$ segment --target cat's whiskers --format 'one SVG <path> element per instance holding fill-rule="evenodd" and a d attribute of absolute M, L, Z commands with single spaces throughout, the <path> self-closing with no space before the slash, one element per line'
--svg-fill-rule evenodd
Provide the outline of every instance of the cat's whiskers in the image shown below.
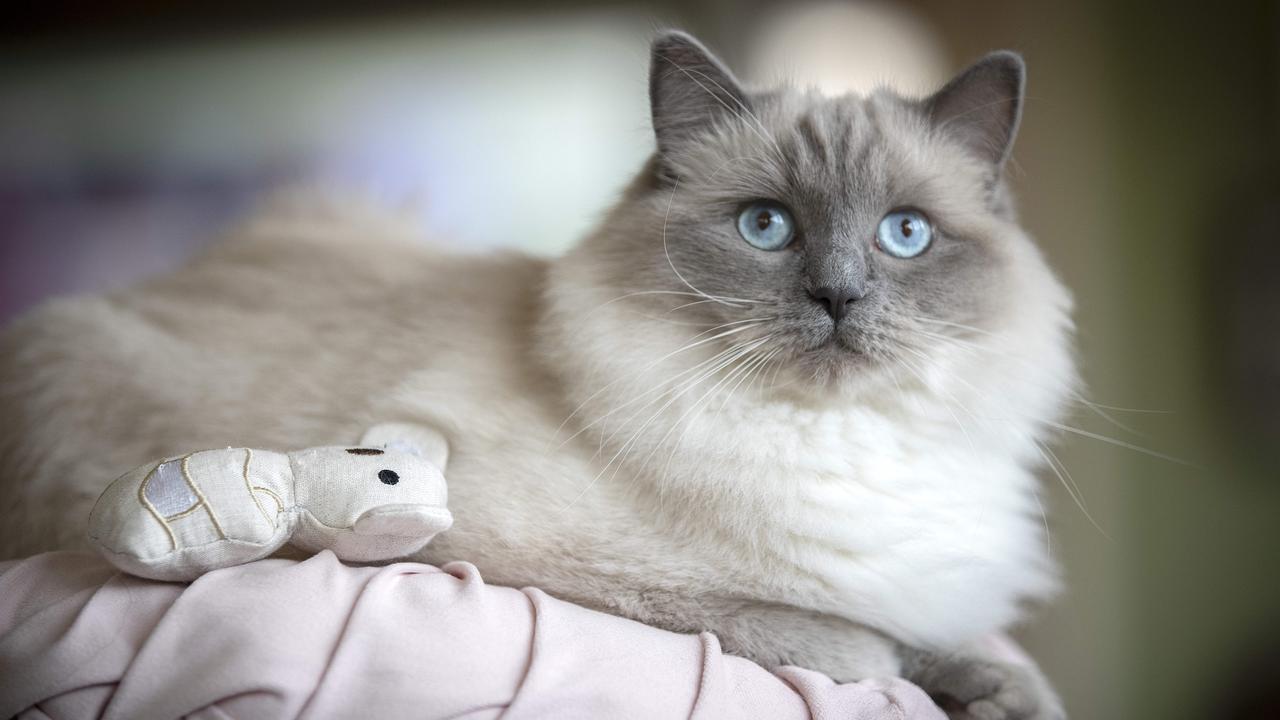
<path fill-rule="evenodd" d="M 713 423 L 717 420 L 731 400 L 736 392 L 749 378 L 752 383 L 747 385 L 749 391 L 756 378 L 763 375 L 761 369 L 766 368 L 770 360 L 781 352 L 784 348 L 775 348 L 764 352 L 757 351 L 756 357 L 747 363 L 748 368 L 733 386 L 727 392 L 717 408 L 712 418 Z"/>
<path fill-rule="evenodd" d="M 647 372 L 670 357 L 723 337 L 748 329 L 752 320 L 727 323 L 709 329 L 693 337 L 693 341 L 649 363 L 636 374 L 642 378 Z M 551 441 L 555 439 L 568 422 L 574 417 L 588 404 L 597 397 L 619 383 L 629 379 L 629 375 L 615 379 L 598 389 L 581 402 L 574 410 L 569 413 L 552 434 Z M 742 323 L 742 327 L 720 333 L 704 340 L 696 341 L 701 336 L 721 328 Z M 561 443 L 556 449 L 561 448 L 580 433 L 588 428 L 584 427 L 572 436 Z"/>
<path fill-rule="evenodd" d="M 598 305 L 589 312 L 588 316 L 602 308 L 617 302 L 634 297 L 653 295 L 677 295 L 689 297 L 693 297 L 706 298 L 705 294 L 694 293 L 682 291 L 664 290 L 645 290 L 628 292 Z M 733 298 L 725 298 L 740 302 L 759 302 L 745 299 Z"/>
<path fill-rule="evenodd" d="M 1045 418 L 1039 418 L 1021 414 L 1022 418 L 1050 426 L 1066 432 L 1070 432 L 1186 466 L 1195 466 L 1187 461 L 1125 441 L 1056 422 Z M 1040 372 L 1033 364 L 1005 352 L 973 345 L 972 349 L 991 353 L 1005 359 L 1019 360 L 1024 367 Z M 950 379 L 965 385 L 975 392 L 981 392 L 957 373 L 947 373 Z M 1100 415 L 1125 429 L 1129 429 L 1104 413 Z M 1016 420 L 1007 418 L 988 418 L 1010 423 Z M 929 339 L 944 341 L 950 339 L 935 335 Z M 1023 381 L 1034 382 L 1034 378 L 1022 377 Z M 1060 386 L 1042 385 L 1052 389 L 1060 389 Z M 1086 406 L 1093 405 L 1085 401 Z"/>
<path fill-rule="evenodd" d="M 1045 508 L 1040 496 L 1039 488 L 1033 487 L 1031 491 L 1032 497 L 1035 499 L 1038 510 L 1042 518 L 1045 540 L 1045 552 L 1046 558 L 1052 559 L 1052 536 Z"/>
<path fill-rule="evenodd" d="M 1055 464 L 1056 456 L 1047 455 L 1048 448 L 1038 441 L 1033 440 L 1033 445 L 1042 458 L 1058 479 L 1077 507 L 1091 524 L 1108 540 L 1113 540 L 1107 532 L 1093 517 L 1087 508 L 1082 495 L 1073 480 L 1068 483 L 1069 474 L 1063 475 L 1066 471 L 1065 464 L 1059 469 L 1059 462 Z"/>
<path fill-rule="evenodd" d="M 1068 494 L 1076 505 L 1094 527 L 1106 538 L 1110 539 L 1108 533 L 1098 524 L 1089 511 L 1081 490 L 1071 477 L 1065 466 L 1049 448 L 1036 439 L 1032 437 L 1033 446 L 1047 465 L 1059 480 Z M 1045 525 L 1046 539 L 1046 553 L 1051 554 L 1048 523 L 1042 502 L 1032 489 Z M 929 356 L 912 348 L 903 347 L 927 360 Z M 979 418 L 962 405 L 964 411 L 976 420 Z M 954 379 L 960 379 L 952 373 L 948 376 Z M 971 384 L 961 381 L 972 389 L 976 390 Z M 949 407 L 944 399 L 943 407 Z M 904 367 L 909 367 L 903 360 Z"/>
<path fill-rule="evenodd" d="M 604 308 L 620 301 L 639 296 L 664 295 L 673 295 L 702 298 L 704 296 L 693 293 L 681 291 L 659 290 L 629 292 L 602 303 L 588 311 L 585 317 L 589 318 L 595 313 Z M 627 307 L 627 311 L 646 319 L 667 324 L 694 327 L 722 326 L 714 323 L 702 323 L 674 320 L 667 318 L 658 317 Z M 666 315 L 681 309 L 709 302 L 716 302 L 713 300 L 701 299 L 697 301 L 683 304 L 667 310 L 662 314 Z M 752 300 L 741 298 L 731 298 L 720 296 L 724 300 L 752 304 L 764 304 L 763 301 Z"/>
<path fill-rule="evenodd" d="M 898 379 L 897 374 L 891 370 L 888 374 L 896 389 L 899 399 L 899 401 L 903 407 L 907 407 L 907 399 L 901 384 Z M 897 358 L 894 358 L 896 363 Z"/>
<path fill-rule="evenodd" d="M 779 374 L 786 364 L 787 356 L 785 353 L 779 353 L 773 361 L 775 364 L 770 377 L 768 389 L 768 393 L 772 393 L 777 390 L 777 382 Z"/>
<path fill-rule="evenodd" d="M 740 343 L 716 355 L 717 358 L 727 354 L 731 356 L 717 363 L 711 368 L 702 372 L 692 380 L 687 382 L 640 426 L 570 503 L 563 507 L 562 511 L 572 508 L 617 461 L 635 444 L 646 429 L 674 402 L 700 384 L 771 338 L 770 336 Z M 661 395 L 647 403 L 620 425 L 601 445 L 601 450 L 629 423 L 637 417 L 639 413 L 662 397 Z M 611 414 L 621 408 L 616 408 L 607 414 Z"/>
<path fill-rule="evenodd" d="M 1067 394 L 1066 399 L 1083 406 L 1116 427 L 1140 437 L 1145 435 L 1106 412 L 1107 409 L 1119 411 L 1156 413 L 1163 414 L 1169 411 L 1148 411 L 1103 405 L 1090 401 L 1077 390 L 1060 382 L 1051 385 L 1047 383 L 1037 382 L 1032 378 L 1023 378 L 1031 380 L 1040 387 L 1063 391 Z M 970 340 L 958 338 L 914 328 L 907 331 L 947 344 L 974 352 L 985 352 L 994 354 L 1002 358 L 1012 360 L 1040 375 L 1044 372 L 1035 363 L 1003 348 L 997 349 Z M 933 322 L 995 337 L 1000 337 L 994 333 L 970 326 L 922 317 L 914 317 L 918 321 Z"/>
<path fill-rule="evenodd" d="M 654 447 L 642 463 L 646 463 L 661 447 L 672 431 L 683 423 L 684 428 L 671 447 L 661 473 L 657 476 L 665 479 L 668 475 L 670 465 L 682 445 L 687 434 L 694 424 L 692 415 L 695 411 L 700 413 L 706 402 L 720 386 L 720 382 L 717 385 L 706 392 L 693 407 L 682 416 Z M 776 348 L 765 353 L 756 352 L 721 382 L 731 381 L 735 375 L 740 375 L 738 383 L 734 385 L 716 413 L 717 418 L 734 391 L 741 382 L 770 358 L 782 350 L 782 348 Z"/>
<path fill-rule="evenodd" d="M 950 403 L 953 402 L 972 418 L 978 418 L 952 394 L 941 388 L 932 388 L 928 381 L 926 376 L 930 359 L 926 354 L 902 345 L 902 349 L 909 351 L 921 358 L 926 364 L 925 368 L 917 370 L 909 361 L 899 356 L 898 360 L 903 366 L 916 375 L 926 390 L 935 389 L 943 393 L 946 397 L 941 398 L 943 406 L 951 416 L 958 427 L 965 436 L 971 451 L 974 455 L 978 454 L 972 437 L 969 432 L 968 428 L 955 413 Z M 947 402 L 947 398 L 951 398 L 951 402 Z"/>
<path fill-rule="evenodd" d="M 734 298 L 727 299 L 709 294 L 696 287 L 685 278 L 676 267 L 670 255 L 668 243 L 668 226 L 675 196 L 682 178 L 677 177 L 674 182 L 669 196 L 662 227 L 662 242 L 664 255 L 670 268 L 679 280 L 702 298 L 728 306 L 737 307 L 741 304 L 758 304 L 758 301 Z"/>
<path fill-rule="evenodd" d="M 988 420 L 1009 423 L 1019 423 L 1027 421 L 1102 442 L 1181 465 L 1195 467 L 1191 462 L 1128 442 L 1045 418 L 1018 413 L 1006 405 L 1004 409 L 1020 416 L 1015 418 L 984 417 Z M 1057 478 L 1073 501 L 1088 520 L 1104 537 L 1111 538 L 1091 514 L 1081 489 L 1071 476 L 1065 464 L 1050 448 L 1041 441 L 1032 436 L 1031 441 L 1044 463 Z M 1010 358 L 1009 354 L 981 345 L 922 331 L 913 331 L 926 338 L 938 342 L 953 342 L 960 349 L 997 354 L 1004 358 Z M 949 372 L 939 364 L 934 363 L 934 367 L 945 374 L 949 380 L 958 382 L 976 393 L 981 392 L 957 373 Z M 917 349 L 902 345 L 914 354 L 928 358 Z M 1034 368 L 1032 364 L 1026 362 L 1025 367 Z M 966 409 L 966 413 L 973 417 L 978 418 Z M 982 332 L 978 328 L 964 328 Z M 942 320 L 943 324 L 956 325 Z M 903 366 L 910 368 L 904 360 Z"/>
<path fill-rule="evenodd" d="M 771 317 L 751 318 L 724 323 L 694 335 L 689 343 L 649 363 L 635 375 L 641 377 L 661 363 L 681 353 L 737 333 L 742 332 L 775 319 Z M 552 435 L 552 442 L 568 422 L 590 402 L 617 384 L 636 376 L 624 376 L 613 380 L 594 392 L 579 404 L 560 424 Z M 557 449 L 561 448 L 588 427 L 588 425 L 558 445 Z M 732 328 L 700 340 L 703 336 L 725 327 Z"/>
<path fill-rule="evenodd" d="M 1121 440 L 1042 418 L 1039 422 L 1062 431 L 1089 438 L 1119 447 L 1135 451 L 1152 457 L 1188 467 L 1199 468 L 1196 464 L 1186 460 Z"/>
<path fill-rule="evenodd" d="M 1037 440 L 1033 440 L 1050 462 L 1059 467 L 1064 475 L 1070 491 L 1078 498 L 1082 510 L 1088 512 L 1088 506 L 1083 491 L 1071 475 L 1062 461 L 1053 451 L 1048 445 Z"/>
<path fill-rule="evenodd" d="M 685 327 L 707 328 L 719 325 L 715 323 L 703 322 L 683 321 L 660 317 L 655 316 L 635 310 L 627 310 L 632 314 L 645 319 L 664 324 Z"/>
<path fill-rule="evenodd" d="M 701 89 L 714 99 L 738 120 L 743 121 L 743 114 L 750 118 L 753 123 L 743 123 L 767 144 L 778 162 L 785 162 L 785 156 L 776 140 L 760 120 L 745 104 L 738 100 L 714 79 L 697 70 L 690 71 L 669 58 L 665 59 L 691 80 Z M 741 298 L 728 298 L 709 294 L 696 287 L 684 277 L 676 267 L 670 255 L 667 236 L 670 217 L 675 197 L 682 179 L 678 175 L 674 181 L 665 212 L 662 233 L 664 255 L 672 271 L 681 282 L 700 296 L 710 301 L 730 305 L 735 303 L 756 304 L 760 302 Z M 732 99 L 740 107 L 737 111 L 693 75 L 698 74 Z M 728 165 L 743 158 L 739 157 L 728 160 L 713 172 L 711 177 L 716 177 Z"/>
<path fill-rule="evenodd" d="M 647 390 L 612 408 L 582 427 L 571 436 L 565 439 L 557 449 L 572 441 L 579 435 L 595 426 L 599 426 L 600 436 L 598 441 L 599 453 L 618 430 L 606 437 L 610 417 L 624 409 L 647 398 L 651 398 L 637 409 L 636 414 L 658 401 L 667 393 L 679 388 L 691 380 L 685 377 L 691 375 L 696 379 L 699 373 L 738 350 L 742 346 L 734 344 L 693 365 L 659 382 Z M 626 419 L 633 419 L 634 414 Z"/>
<path fill-rule="evenodd" d="M 734 343 L 707 358 L 661 382 L 648 390 L 620 405 L 611 409 L 591 424 L 600 423 L 600 436 L 597 443 L 597 450 L 590 460 L 595 461 L 605 449 L 607 443 L 639 416 L 645 409 L 660 401 L 669 394 L 698 383 L 737 356 L 750 341 Z M 615 413 L 645 398 L 651 398 L 620 422 L 614 430 L 606 436 L 607 424 L 601 422 Z M 681 380 L 685 375 L 693 375 Z"/>
<path fill-rule="evenodd" d="M 631 413 L 605 441 L 611 441 L 620 432 L 627 427 L 646 410 L 666 398 L 670 401 L 676 399 L 720 370 L 736 361 L 750 350 L 749 346 L 756 341 L 753 339 L 732 344 L 708 360 L 698 364 L 692 376 L 675 383 L 667 381 L 658 387 L 646 392 L 642 397 L 657 394 Z M 633 400 L 628 402 L 610 411 L 611 414 L 631 404 Z M 690 374 L 687 370 L 677 376 Z M 675 394 L 668 398 L 669 393 Z"/>
<path fill-rule="evenodd" d="M 684 376 L 695 372 L 700 368 L 749 343 L 754 342 L 755 338 L 749 338 L 745 340 L 736 340 L 710 357 L 696 363 L 692 366 L 676 373 L 641 395 L 626 402 L 611 410 L 609 414 L 626 407 L 637 400 L 659 389 L 664 385 L 679 379 Z M 719 326 L 738 325 L 730 331 L 726 331 L 700 341 L 695 345 L 699 346 L 734 334 L 756 330 L 770 322 L 770 318 L 747 321 L 737 321 Z M 656 367 L 656 363 L 651 363 L 634 377 L 642 377 L 645 371 Z M 676 352 L 666 354 L 663 359 L 673 358 Z M 692 345 L 686 345 L 682 352 L 692 349 Z"/>
<path fill-rule="evenodd" d="M 679 391 L 673 395 L 633 435 L 628 442 L 636 440 L 640 432 L 656 419 L 668 407 L 685 394 L 726 367 L 736 362 L 767 340 L 769 336 L 738 343 L 718 355 L 723 359 L 712 367 L 705 370 L 695 377 L 682 383 L 674 388 L 669 388 L 666 392 Z M 644 410 L 660 400 L 664 393 L 641 407 L 624 421 L 606 441 L 608 443 Z"/>
<path fill-rule="evenodd" d="M 760 391 L 763 392 L 767 390 L 764 380 L 774 360 L 784 352 L 785 348 L 779 347 L 771 351 L 765 357 L 760 367 L 756 373 L 756 377 L 752 379 L 748 387 L 748 391 L 755 386 L 755 381 L 760 380 Z"/>
<path fill-rule="evenodd" d="M 712 301 L 703 299 L 705 300 L 699 300 L 686 303 L 676 306 L 668 310 L 663 314 L 669 314 L 679 310 L 698 305 L 707 303 Z"/>
<path fill-rule="evenodd" d="M 770 335 L 761 338 L 762 342 L 755 346 L 751 351 L 735 360 L 739 364 L 710 388 L 705 391 L 701 397 L 691 405 L 689 409 L 678 418 L 656 443 L 640 464 L 642 468 L 661 449 L 672 432 L 683 425 L 684 429 L 676 442 L 672 444 L 669 456 L 662 475 L 664 477 L 671 460 L 693 423 L 688 422 L 695 412 L 699 412 L 719 388 L 738 377 L 743 377 L 757 363 L 760 356 L 757 349 L 774 336 Z"/>

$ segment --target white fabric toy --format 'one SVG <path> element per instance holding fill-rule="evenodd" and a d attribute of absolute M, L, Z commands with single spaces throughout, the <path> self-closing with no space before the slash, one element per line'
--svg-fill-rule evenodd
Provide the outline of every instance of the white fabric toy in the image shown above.
<path fill-rule="evenodd" d="M 201 451 L 144 465 L 115 480 L 98 500 L 89 517 L 89 539 L 114 565 L 132 574 L 160 580 L 191 581 L 207 571 L 268 557 L 287 543 L 310 553 L 330 548 L 340 559 L 357 562 L 387 561 L 414 553 L 453 523 L 447 504 L 447 486 L 441 470 L 447 461 L 447 443 L 439 433 L 417 425 L 387 424 L 370 429 L 359 446 L 310 448 L 288 454 L 243 448 Z"/>

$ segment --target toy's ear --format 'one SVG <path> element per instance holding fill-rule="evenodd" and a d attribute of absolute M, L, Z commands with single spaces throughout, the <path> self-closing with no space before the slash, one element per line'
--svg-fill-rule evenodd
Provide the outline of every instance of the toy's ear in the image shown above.
<path fill-rule="evenodd" d="M 435 428 L 409 423 L 383 423 L 370 428 L 361 439 L 361 444 L 366 446 L 381 447 L 391 450 L 409 453 L 431 461 L 443 471 L 447 464 L 449 452 L 448 440 Z"/>

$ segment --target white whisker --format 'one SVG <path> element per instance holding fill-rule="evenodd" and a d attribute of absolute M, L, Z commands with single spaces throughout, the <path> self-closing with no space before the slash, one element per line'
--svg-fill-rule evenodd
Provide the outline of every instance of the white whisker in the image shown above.
<path fill-rule="evenodd" d="M 1096 521 L 1086 507 L 1082 498 L 1072 489 L 1073 483 L 1069 483 L 1063 474 L 1065 467 L 1060 471 L 1058 467 L 1045 453 L 1045 448 L 1038 442 L 1034 442 L 1034 446 L 1065 488 L 1077 506 L 1089 521 L 1106 539 L 1111 540 L 1110 536 Z"/>
<path fill-rule="evenodd" d="M 745 377 L 749 370 L 758 359 L 759 355 L 753 357 L 748 357 L 745 361 L 703 394 L 666 432 L 645 459 L 645 463 L 652 457 L 674 430 L 683 424 L 684 428 L 678 438 L 672 445 L 667 461 L 664 465 L 662 476 L 665 477 L 671 462 L 692 425 L 691 416 L 696 411 L 700 411 L 714 392 L 725 383 L 732 381 L 734 377 L 741 375 Z M 762 339 L 768 341 L 771 336 Z"/>
<path fill-rule="evenodd" d="M 595 425 L 601 423 L 614 414 L 656 393 L 657 396 L 640 406 L 636 414 L 660 399 L 667 393 L 679 388 L 685 383 L 697 381 L 699 372 L 741 349 L 741 344 L 734 344 L 666 379 L 642 393 L 613 408 L 578 430 L 578 432 L 566 439 L 565 443 L 569 442 L 577 435 Z M 606 438 L 602 437 L 604 430 L 602 425 L 601 447 L 612 438 L 613 434 Z M 679 380 L 686 375 L 693 375 L 694 379 Z M 634 418 L 633 414 L 627 420 Z M 676 387 L 671 387 L 674 382 Z"/>
<path fill-rule="evenodd" d="M 686 384 L 684 388 L 670 398 L 637 429 L 632 434 L 631 438 L 627 440 L 584 488 L 564 509 L 570 508 L 617 462 L 625 457 L 646 429 L 669 407 L 677 400 L 705 380 L 768 340 L 767 337 L 746 342 L 744 347 L 740 347 L 735 355 L 719 363 L 713 368 L 701 374 L 693 381 Z M 605 444 L 611 441 L 622 428 L 618 429 L 606 440 Z M 637 411 L 627 422 L 636 417 Z"/>
<path fill-rule="evenodd" d="M 664 254 L 669 266 L 678 279 L 698 295 L 708 300 L 729 306 L 734 306 L 738 303 L 752 304 L 757 301 L 735 299 L 731 301 L 716 297 L 704 292 L 690 283 L 675 266 L 669 252 L 667 235 L 670 216 L 675 196 L 681 180 L 678 176 L 674 182 L 668 201 L 662 228 L 662 241 Z"/>
<path fill-rule="evenodd" d="M 1041 515 L 1044 528 L 1046 557 L 1052 559 L 1052 543 L 1051 539 L 1052 535 L 1050 529 L 1046 511 L 1039 493 L 1036 488 L 1032 488 L 1032 495 L 1036 502 L 1038 508 Z"/>
<path fill-rule="evenodd" d="M 1040 422 L 1063 431 L 1079 435 L 1124 448 L 1183 466 L 1198 468 L 1194 463 L 1127 442 L 1045 419 L 1040 420 Z"/>
<path fill-rule="evenodd" d="M 560 424 L 552 436 L 553 441 L 568 422 L 590 402 L 601 394 L 623 380 L 638 376 L 642 376 L 659 364 L 676 355 L 725 337 L 747 330 L 769 321 L 774 318 L 749 318 L 742 320 L 734 321 L 715 326 L 692 337 L 693 341 L 649 363 L 634 376 L 621 377 L 614 380 L 597 390 L 580 403 Z M 731 329 L 700 340 L 702 336 L 724 327 L 730 327 Z M 561 447 L 579 433 L 575 434 L 557 446 Z"/>
<path fill-rule="evenodd" d="M 977 454 L 976 446 L 968 429 L 955 413 L 946 398 L 941 398 L 944 406 L 966 438 L 972 453 Z M 904 349 L 920 357 L 927 367 L 916 375 L 927 390 L 930 386 L 923 374 L 927 369 L 930 359 L 925 353 L 903 346 Z M 940 388 L 936 389 L 944 394 L 962 410 L 972 418 L 977 419 L 957 398 L 949 392 Z M 898 357 L 899 363 L 915 374 L 913 367 L 905 358 Z"/>
<path fill-rule="evenodd" d="M 939 342 L 975 352 L 983 352 L 990 353 L 1002 358 L 1015 361 L 1024 367 L 1039 373 L 1039 368 L 1031 361 L 1011 353 L 1004 349 L 994 348 L 971 341 L 921 330 L 903 328 L 903 330 L 929 338 Z M 1070 401 L 1081 405 L 1116 427 L 1140 437 L 1145 437 L 1145 434 L 1120 421 L 1105 411 L 1106 406 L 1091 402 L 1079 392 L 1069 387 L 1062 386 Z M 954 326 L 995 336 L 992 333 L 968 326 L 925 318 L 914 318 L 921 320 Z M 1031 378 L 1022 378 L 1041 387 L 1057 388 L 1057 386 L 1037 381 Z"/>

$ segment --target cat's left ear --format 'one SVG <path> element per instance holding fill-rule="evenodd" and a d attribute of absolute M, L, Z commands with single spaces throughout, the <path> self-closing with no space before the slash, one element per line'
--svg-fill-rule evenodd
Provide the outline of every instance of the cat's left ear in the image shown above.
<path fill-rule="evenodd" d="M 962 72 L 936 93 L 923 102 L 933 128 L 959 139 L 973 154 L 999 167 L 1009 157 L 1021 116 L 1026 75 L 1025 64 L 1019 54 L 1009 51 L 998 51 L 989 54 Z"/>
<path fill-rule="evenodd" d="M 652 122 L 660 155 L 668 154 L 690 139 L 714 126 L 721 119 L 749 112 L 749 100 L 741 85 L 729 69 L 691 35 L 678 31 L 667 31 L 658 36 L 652 44 L 649 82 Z"/>

